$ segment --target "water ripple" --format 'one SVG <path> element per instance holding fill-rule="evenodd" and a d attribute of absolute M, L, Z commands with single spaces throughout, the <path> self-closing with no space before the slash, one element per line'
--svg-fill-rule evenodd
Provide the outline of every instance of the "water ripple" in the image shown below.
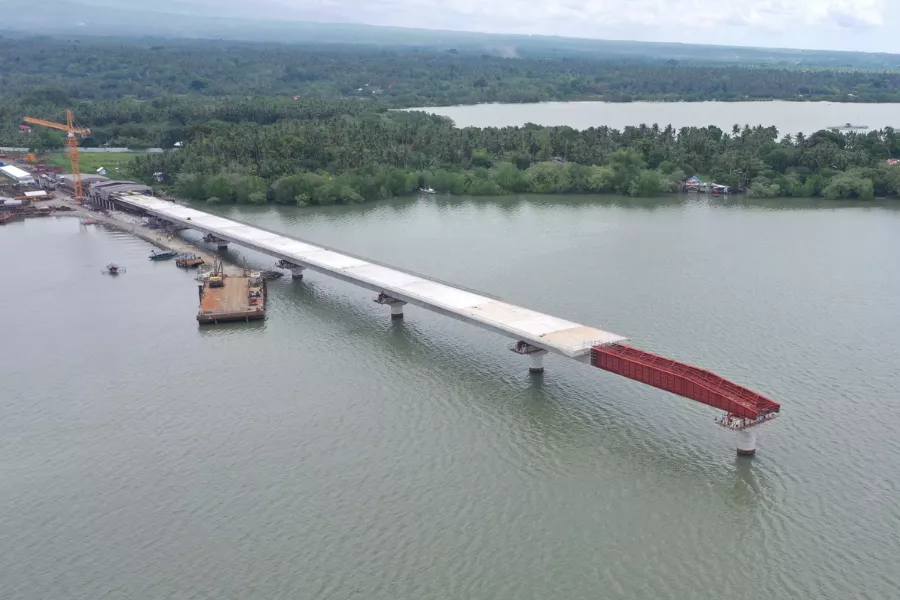
<path fill-rule="evenodd" d="M 569 206 L 545 199 L 509 198 L 494 202 L 457 199 L 307 211 L 236 209 L 239 217 L 487 291 L 552 313 L 630 334 L 635 344 L 709 367 L 782 400 L 785 415 L 762 430 L 759 453 L 752 461 L 734 457 L 734 437 L 714 426 L 707 408 L 558 357 L 547 357 L 547 373 L 538 378 L 493 335 L 409 306 L 403 323 L 392 322 L 367 292 L 313 274 L 301 283 L 273 281 L 266 323 L 198 329 L 194 282 L 174 267 L 146 262 L 147 245 L 125 234 L 80 228 L 74 219 L 31 221 L 0 231 L 0 251 L 11 248 L 34 259 L 0 263 L 1 276 L 27 292 L 30 318 L 8 320 L 0 353 L 5 394 L 0 408 L 0 590 L 3 599 L 138 598 L 510 598 L 525 597 L 606 598 L 751 598 L 888 598 L 900 585 L 890 559 L 899 549 L 898 475 L 889 468 L 900 454 L 892 418 L 900 399 L 894 358 L 900 351 L 900 267 L 886 257 L 900 255 L 900 218 L 888 211 L 774 211 L 666 201 L 637 207 L 589 198 Z M 129 269 L 117 280 L 99 274 L 113 257 Z M 0 298 L 3 314 L 20 314 L 9 295 Z M 506 241 L 529 234 L 529 253 Z M 266 267 L 266 258 L 247 252 L 249 262 Z"/>

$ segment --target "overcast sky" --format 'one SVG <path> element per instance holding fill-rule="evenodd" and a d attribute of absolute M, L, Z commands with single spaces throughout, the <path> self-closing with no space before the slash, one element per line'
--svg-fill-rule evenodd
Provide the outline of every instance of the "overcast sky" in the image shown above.
<path fill-rule="evenodd" d="M 900 52 L 900 44 L 895 43 L 900 25 L 900 0 L 252 0 L 157 0 L 140 6 L 225 16 L 364 23 L 382 25 L 504 33 L 521 33 L 616 39 L 853 50 Z M 119 6 L 138 0 L 120 0 Z"/>

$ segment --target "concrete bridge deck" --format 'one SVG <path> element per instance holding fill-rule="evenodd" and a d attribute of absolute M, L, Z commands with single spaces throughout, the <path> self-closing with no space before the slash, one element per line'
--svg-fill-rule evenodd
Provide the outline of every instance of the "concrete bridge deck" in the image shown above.
<path fill-rule="evenodd" d="M 392 313 L 402 312 L 402 303 L 408 303 L 452 317 L 528 344 L 534 348 L 521 353 L 527 354 L 542 350 L 589 363 L 591 348 L 623 342 L 627 339 L 620 335 L 534 311 L 449 284 L 354 256 L 158 198 L 139 194 L 123 194 L 116 197 L 116 201 L 159 218 L 209 234 L 216 238 L 250 248 L 295 265 L 300 269 L 310 269 L 377 292 L 388 297 L 386 304 L 397 303 L 397 310 L 392 306 Z"/>
<path fill-rule="evenodd" d="M 109 209 L 115 203 L 179 226 L 197 230 L 205 234 L 205 240 L 222 248 L 235 243 L 278 258 L 283 268 L 289 268 L 295 278 L 302 278 L 303 270 L 310 269 L 377 292 L 375 301 L 390 306 L 392 317 L 402 317 L 403 305 L 410 303 L 515 339 L 510 349 L 531 359 L 530 372 L 543 372 L 543 355 L 553 352 L 725 411 L 715 422 L 737 433 L 737 451 L 740 456 L 755 454 L 757 427 L 780 415 L 780 405 L 769 398 L 702 369 L 622 344 L 623 336 L 523 308 L 477 292 L 284 235 L 157 198 L 136 193 L 124 193 L 107 202 Z"/>

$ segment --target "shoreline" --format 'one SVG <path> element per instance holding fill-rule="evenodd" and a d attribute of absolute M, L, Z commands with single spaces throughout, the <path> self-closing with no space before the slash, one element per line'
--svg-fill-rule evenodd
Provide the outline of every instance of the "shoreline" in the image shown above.
<path fill-rule="evenodd" d="M 55 213 L 51 216 L 74 217 L 81 219 L 91 219 L 110 228 L 133 235 L 159 249 L 180 253 L 193 253 L 204 260 L 204 266 L 210 268 L 216 259 L 221 260 L 225 274 L 231 276 L 239 276 L 243 274 L 244 268 L 216 252 L 210 251 L 187 240 L 175 233 L 169 234 L 121 218 L 116 211 L 109 213 L 102 213 L 88 209 L 78 204 L 66 195 L 57 193 L 56 198 L 34 202 L 35 206 L 58 204 L 64 204 L 74 210 L 60 213 Z M 187 269 L 190 271 L 201 272 L 203 267 L 199 269 Z"/>

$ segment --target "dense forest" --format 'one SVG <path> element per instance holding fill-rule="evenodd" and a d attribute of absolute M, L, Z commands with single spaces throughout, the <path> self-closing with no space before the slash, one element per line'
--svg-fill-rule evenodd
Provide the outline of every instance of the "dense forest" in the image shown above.
<path fill-rule="evenodd" d="M 677 190 L 684 178 L 698 173 L 756 196 L 821 196 L 833 198 L 866 198 L 900 194 L 900 167 L 889 166 L 887 159 L 900 154 L 900 134 L 890 130 L 841 134 L 823 131 L 809 136 L 780 137 L 774 127 L 735 127 L 727 133 L 715 127 L 680 129 L 643 125 L 619 131 L 603 127 L 580 131 L 565 127 L 456 128 L 447 119 L 418 112 L 368 111 L 299 120 L 295 119 L 264 123 L 245 118 L 196 128 L 184 150 L 147 156 L 134 162 L 134 174 L 149 182 L 155 173 L 166 173 L 178 196 L 213 202 L 268 202 L 310 204 L 355 203 L 405 194 L 424 186 L 455 194 L 488 195 L 519 193 L 610 192 L 646 196 Z M 309 114 L 325 114 L 334 104 L 307 101 Z"/>
<path fill-rule="evenodd" d="M 900 100 L 900 70 L 769 66 L 690 62 L 637 57 L 573 58 L 552 56 L 511 58 L 463 51 L 341 45 L 292 45 L 186 41 L 130 44 L 107 40 L 62 40 L 43 38 L 28 40 L 0 39 L 0 86 L 5 95 L 38 99 L 50 94 L 71 100 L 118 100 L 126 96 L 141 101 L 173 95 L 211 97 L 255 95 L 338 99 L 342 97 L 364 99 L 392 107 L 555 100 L 596 99 L 615 101 L 660 100 L 826 99 L 844 101 L 883 102 Z"/>
<path fill-rule="evenodd" d="M 135 160 L 132 176 L 193 199 L 212 202 L 267 202 L 317 204 L 362 202 L 408 193 L 423 185 L 454 194 L 601 192 L 649 195 L 676 190 L 685 177 L 697 174 L 757 196 L 814 196 L 862 198 L 900 194 L 900 167 L 890 167 L 886 160 L 900 155 L 900 136 L 892 130 L 786 137 L 772 127 L 686 128 L 641 125 L 617 131 L 602 127 L 578 131 L 565 127 L 456 128 L 445 118 L 390 109 L 428 104 L 584 98 L 631 99 L 841 98 L 861 101 L 900 100 L 900 71 L 795 69 L 726 65 L 680 64 L 674 61 L 549 58 L 504 58 L 460 52 L 351 46 L 288 46 L 215 42 L 176 42 L 145 45 L 116 42 L 42 39 L 28 44 L 0 44 L 0 145 L 27 145 L 41 151 L 61 147 L 61 134 L 41 128 L 24 137 L 16 131 L 23 115 L 59 119 L 64 108 L 73 108 L 80 123 L 92 129 L 83 146 L 171 147 L 183 141 L 184 148 Z"/>

